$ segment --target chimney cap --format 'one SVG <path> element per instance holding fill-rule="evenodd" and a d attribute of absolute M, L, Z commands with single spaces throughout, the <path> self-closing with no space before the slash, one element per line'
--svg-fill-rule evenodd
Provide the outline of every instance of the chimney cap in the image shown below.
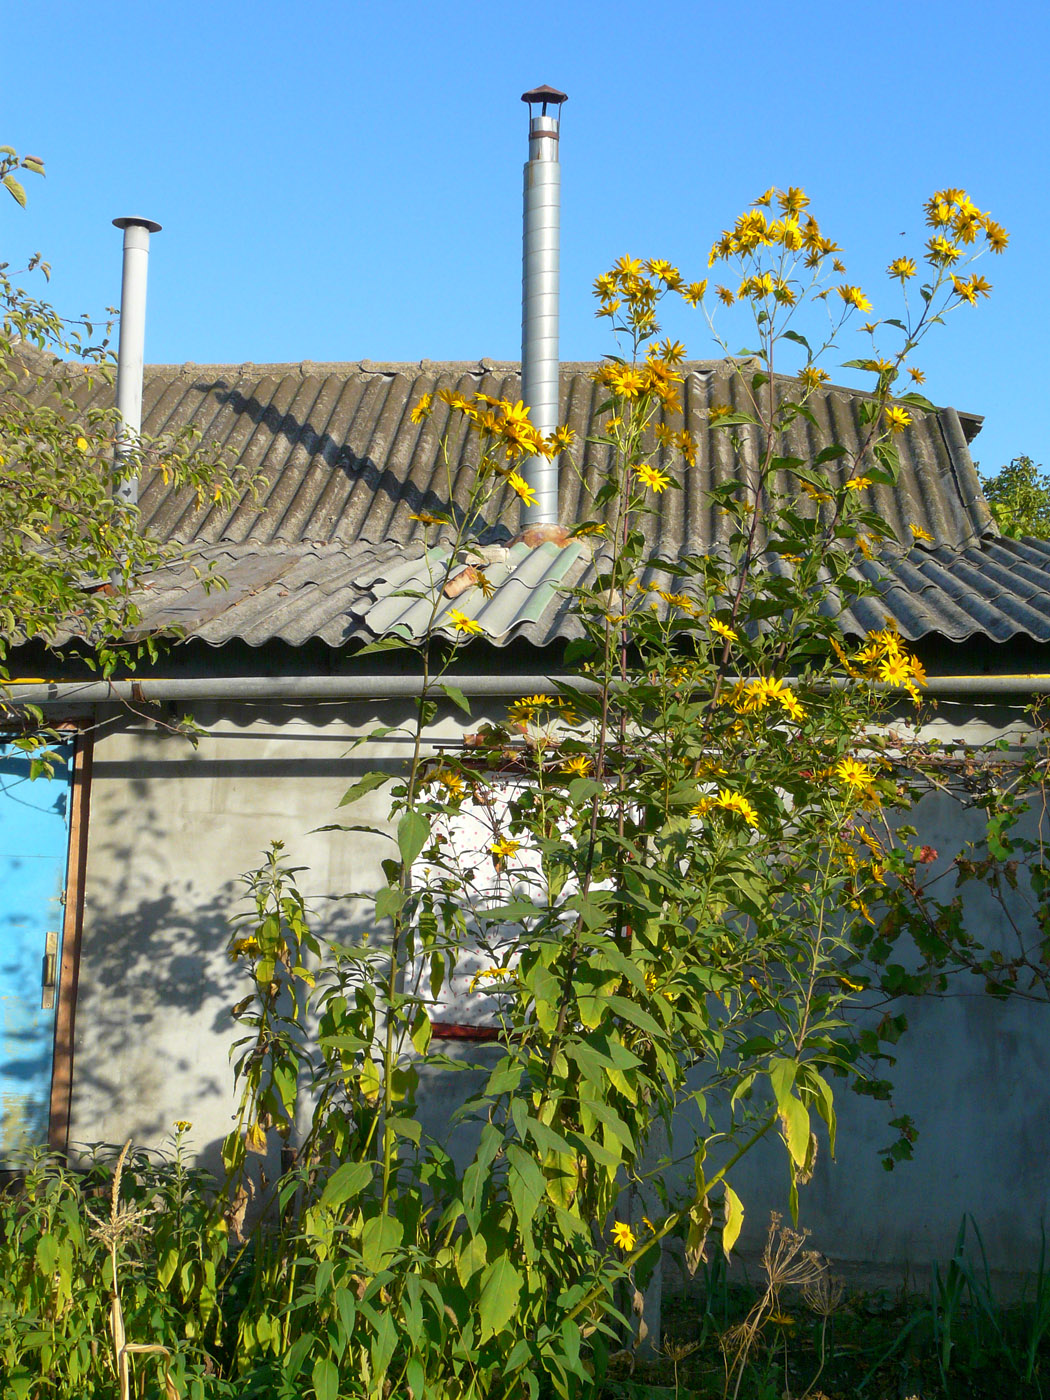
<path fill-rule="evenodd" d="M 120 217 L 112 220 L 113 225 L 121 229 L 125 229 L 131 226 L 138 226 L 143 227 L 151 233 L 161 231 L 162 227 L 159 223 L 142 217 Z"/>
<path fill-rule="evenodd" d="M 521 100 L 529 104 L 538 103 L 543 103 L 543 114 L 546 114 L 547 105 L 553 103 L 560 105 L 568 99 L 566 94 L 548 85 L 543 85 L 522 94 Z"/>

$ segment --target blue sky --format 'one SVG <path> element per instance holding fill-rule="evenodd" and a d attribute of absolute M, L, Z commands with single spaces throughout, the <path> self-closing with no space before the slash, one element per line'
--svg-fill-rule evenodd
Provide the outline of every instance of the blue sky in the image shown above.
<path fill-rule="evenodd" d="M 7 12 L 3 142 L 47 160 L 47 180 L 28 178 L 29 210 L 0 203 L 1 256 L 17 268 L 38 248 L 54 267 L 49 296 L 63 313 L 99 312 L 119 299 L 120 235 L 109 220 L 134 213 L 162 222 L 151 256 L 146 358 L 156 362 L 515 359 L 519 354 L 521 167 L 527 151 L 523 90 L 547 82 L 570 94 L 563 115 L 562 359 L 592 359 L 610 348 L 603 322 L 594 320 L 591 280 L 622 252 L 670 258 L 689 276 L 704 276 L 711 239 L 767 185 L 801 185 L 879 314 L 896 315 L 899 307 L 883 269 L 891 257 L 922 249 L 922 201 L 936 186 L 961 185 L 1012 233 L 1009 251 L 979 264 L 995 288 L 989 301 L 951 317 L 917 356 L 931 398 L 986 417 L 973 451 L 986 471 L 1025 451 L 1050 466 L 1045 389 L 1048 369 L 1046 58 L 1050 8 L 1044 4 L 813 3 L 728 5 L 607 3 L 320 3 L 132 4 L 124 0 L 37 0 Z M 714 353 L 701 317 L 682 308 L 666 323 L 697 358 Z M 840 360 L 866 351 L 860 334 L 845 342 Z"/>

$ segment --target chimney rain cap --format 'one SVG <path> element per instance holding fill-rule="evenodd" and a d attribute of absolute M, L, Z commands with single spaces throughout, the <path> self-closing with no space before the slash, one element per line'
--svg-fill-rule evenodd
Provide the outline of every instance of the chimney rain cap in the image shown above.
<path fill-rule="evenodd" d="M 145 228 L 151 233 L 160 232 L 162 227 L 159 223 L 151 220 L 139 217 L 120 217 L 112 220 L 113 225 L 121 229 L 125 229 L 131 226 L 140 226 Z"/>
<path fill-rule="evenodd" d="M 566 94 L 548 85 L 544 85 L 522 94 L 521 100 L 530 105 L 530 114 L 532 105 L 536 103 L 542 103 L 542 115 L 546 115 L 548 104 L 557 104 L 559 108 L 568 99 Z"/>

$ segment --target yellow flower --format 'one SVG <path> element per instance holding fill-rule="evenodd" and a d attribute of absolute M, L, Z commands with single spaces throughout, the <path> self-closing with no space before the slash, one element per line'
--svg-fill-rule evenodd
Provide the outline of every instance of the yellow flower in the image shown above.
<path fill-rule="evenodd" d="M 417 513 L 410 513 L 409 518 L 420 522 L 426 525 L 433 525 L 441 523 L 448 523 L 447 517 L 433 514 L 429 512 L 424 511 Z"/>
<path fill-rule="evenodd" d="M 891 432 L 895 434 L 904 431 L 913 421 L 906 409 L 897 405 L 893 405 L 885 409 L 885 421 Z"/>
<path fill-rule="evenodd" d="M 468 618 L 461 610 L 451 609 L 449 615 L 449 620 L 456 632 L 466 635 L 473 635 L 483 633 L 484 629 L 478 621 Z"/>
<path fill-rule="evenodd" d="M 575 431 L 569 427 L 564 425 L 556 428 L 551 440 L 555 455 L 571 448 L 575 441 Z"/>
<path fill-rule="evenodd" d="M 830 493 L 814 486 L 810 483 L 805 481 L 800 481 L 799 486 L 802 492 L 810 499 L 818 503 L 829 503 L 833 498 Z"/>
<path fill-rule="evenodd" d="M 719 403 L 710 405 L 708 415 L 710 423 L 714 425 L 733 413 L 732 405 Z"/>
<path fill-rule="evenodd" d="M 829 372 L 812 365 L 808 365 L 799 371 L 797 377 L 807 390 L 816 390 L 829 380 Z"/>
<path fill-rule="evenodd" d="M 734 293 L 728 288 L 719 284 L 716 288 L 717 295 L 725 305 L 730 306 L 734 304 L 736 299 Z"/>
<path fill-rule="evenodd" d="M 612 1235 L 614 1243 L 625 1253 L 629 1253 L 635 1248 L 637 1237 L 629 1224 L 618 1221 L 612 1226 Z"/>
<path fill-rule="evenodd" d="M 592 766 L 592 760 L 585 755 L 581 754 L 568 759 L 563 766 L 562 772 L 567 776 L 584 777 L 590 773 Z"/>
<path fill-rule="evenodd" d="M 707 278 L 701 281 L 691 283 L 682 290 L 681 294 L 684 300 L 691 306 L 697 306 L 703 298 L 707 288 Z"/>
<path fill-rule="evenodd" d="M 933 536 L 923 528 L 914 524 L 910 524 L 909 528 L 914 538 L 919 541 L 933 542 Z"/>
<path fill-rule="evenodd" d="M 845 488 L 848 490 L 859 491 L 865 489 L 871 485 L 871 479 L 865 476 L 860 476 L 845 481 Z"/>
<path fill-rule="evenodd" d="M 459 773 L 447 768 L 440 768 L 431 775 L 433 781 L 441 785 L 451 798 L 461 798 L 465 792 L 465 784 Z"/>
<path fill-rule="evenodd" d="M 417 424 L 430 416 L 432 411 L 433 397 L 432 393 L 428 393 L 423 395 L 413 408 L 410 414 L 410 419 L 412 423 Z"/>
<path fill-rule="evenodd" d="M 892 260 L 887 269 L 888 274 L 899 278 L 903 281 L 915 275 L 917 268 L 913 259 L 906 257 L 899 257 Z"/>
<path fill-rule="evenodd" d="M 709 618 L 708 620 L 711 630 L 729 641 L 735 642 L 739 640 L 738 634 L 729 626 L 716 618 Z"/>
<path fill-rule="evenodd" d="M 925 382 L 926 376 L 924 371 L 916 367 L 908 367 L 908 373 L 913 382 L 920 385 Z"/>
<path fill-rule="evenodd" d="M 1000 254 L 1005 250 L 1010 237 L 1002 226 L 986 218 L 985 224 L 986 240 L 993 253 Z"/>
<path fill-rule="evenodd" d="M 497 864 L 515 855 L 521 846 L 520 842 L 507 838 L 502 838 L 490 844 L 488 849 Z"/>
<path fill-rule="evenodd" d="M 89 446 L 89 444 L 86 438 L 82 436 L 78 436 L 75 444 L 78 450 L 82 453 L 87 453 Z"/>
<path fill-rule="evenodd" d="M 482 969 L 476 973 L 468 985 L 468 992 L 474 992 L 480 983 L 486 980 L 498 981 L 512 979 L 515 975 L 512 969 L 504 967 L 493 967 Z"/>
<path fill-rule="evenodd" d="M 837 287 L 837 292 L 845 303 L 861 311 L 868 311 L 872 309 L 872 305 L 864 295 L 859 287 L 845 284 Z"/>
<path fill-rule="evenodd" d="M 611 386 L 615 394 L 630 400 L 638 397 L 644 390 L 646 381 L 644 375 L 632 366 L 627 365 L 617 368 L 611 377 Z"/>
<path fill-rule="evenodd" d="M 878 664 L 878 678 L 886 684 L 897 686 L 905 685 L 911 678 L 912 671 L 909 660 L 898 653 L 897 655 L 888 656 Z"/>
<path fill-rule="evenodd" d="M 808 197 L 800 187 L 789 187 L 787 191 L 777 194 L 777 201 L 782 212 L 787 215 L 796 216 L 811 202 Z"/>
<path fill-rule="evenodd" d="M 714 800 L 713 805 L 727 812 L 734 813 L 742 817 L 747 824 L 758 827 L 758 817 L 757 813 L 748 799 L 741 794 L 733 792 L 726 788 L 722 788 Z"/>
<path fill-rule="evenodd" d="M 511 471 L 507 477 L 507 483 L 520 498 L 526 506 L 531 506 L 536 501 L 536 493 L 533 487 L 516 471 Z"/>
<path fill-rule="evenodd" d="M 858 789 L 869 786 L 873 782 L 875 775 L 869 767 L 852 758 L 844 758 L 836 765 L 833 771 L 843 784 L 852 789 Z"/>
<path fill-rule="evenodd" d="M 650 464 L 644 463 L 635 466 L 634 470 L 637 477 L 650 487 L 657 494 L 666 489 L 671 483 L 671 478 L 661 472 Z"/>
<path fill-rule="evenodd" d="M 186 1133 L 192 1129 L 192 1122 L 185 1120 L 175 1120 L 173 1125 L 176 1132 L 180 1134 Z"/>

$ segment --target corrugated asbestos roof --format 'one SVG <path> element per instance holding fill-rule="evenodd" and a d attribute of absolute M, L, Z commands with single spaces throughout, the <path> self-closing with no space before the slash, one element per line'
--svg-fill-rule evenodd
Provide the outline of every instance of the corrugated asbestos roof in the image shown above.
<path fill-rule="evenodd" d="M 228 589 L 206 592 L 184 566 L 152 579 L 143 599 L 147 626 L 176 621 L 187 634 L 218 646 L 237 637 L 256 646 L 276 637 L 296 646 L 318 637 L 335 647 L 400 629 L 418 634 L 424 604 L 403 595 L 424 586 L 438 564 L 424 554 L 420 511 L 447 512 L 464 504 L 477 460 L 476 441 L 442 404 L 419 426 L 409 416 L 420 396 L 444 388 L 516 399 L 521 395 L 518 366 L 484 361 L 474 364 L 361 364 L 146 368 L 142 427 L 151 437 L 192 427 L 225 456 L 255 474 L 260 490 L 254 504 L 246 494 L 233 508 L 197 507 L 190 492 L 175 493 L 157 473 L 140 484 L 140 505 L 147 528 L 166 539 L 193 543 L 227 580 Z M 893 564 L 878 599 L 859 600 L 841 618 L 847 631 L 862 633 L 891 612 L 911 640 L 934 633 L 958 642 L 976 633 L 1001 641 L 1018 634 L 1050 641 L 1050 545 L 999 539 L 966 444 L 977 422 L 946 408 L 922 415 L 898 439 L 902 469 L 898 488 L 871 487 L 866 500 L 905 541 L 916 524 L 934 538 Z M 708 499 L 710 488 L 736 474 L 727 433 L 708 430 L 705 410 L 715 402 L 745 408 L 741 380 L 722 361 L 687 365 L 682 390 L 686 422 L 698 440 L 698 459 L 679 491 L 665 491 L 646 527 L 653 548 L 667 560 L 717 547 L 727 527 Z M 582 580 L 593 563 L 584 541 L 564 547 L 516 545 L 487 568 L 496 593 L 486 601 L 475 587 L 448 604 L 477 619 L 499 646 L 519 636 L 539 645 L 574 634 L 563 589 Z M 561 420 L 573 428 L 581 445 L 575 471 L 562 464 L 558 518 L 567 525 L 594 515 L 588 501 L 608 470 L 607 448 L 584 443 L 606 391 L 591 379 L 592 365 L 563 365 Z M 808 400 L 817 424 L 797 420 L 786 449 L 806 459 L 832 439 L 853 450 L 862 440 L 859 392 L 827 386 Z M 488 525 L 492 540 L 509 540 L 520 524 L 518 499 L 508 491 Z M 98 381 L 83 400 L 106 403 L 113 390 Z M 744 428 L 744 459 L 756 449 Z"/>
<path fill-rule="evenodd" d="M 317 637 L 335 648 L 396 632 L 417 637 L 425 627 L 432 605 L 419 597 L 442 568 L 443 552 L 392 543 L 378 547 L 362 543 L 349 546 L 273 545 L 262 554 L 254 544 L 212 547 L 203 555 L 227 581 L 228 587 L 207 592 L 180 567 L 156 576 L 142 599 L 147 627 L 178 625 L 190 635 L 217 646 L 237 638 L 257 647 L 275 638 L 297 647 Z M 960 643 L 977 634 L 1001 643 L 1019 634 L 1050 642 L 1050 542 L 997 539 L 962 551 L 916 548 L 884 572 L 879 596 L 856 600 L 839 615 L 843 631 L 861 636 L 893 615 L 904 637 L 914 641 L 935 634 Z M 502 647 L 518 637 L 537 646 L 580 635 L 564 590 L 587 580 L 594 563 L 585 541 L 573 541 L 562 549 L 549 542 L 531 549 L 521 542 L 492 556 L 485 571 L 495 590 L 487 600 L 476 587 L 451 600 L 439 599 L 436 627 L 451 635 L 449 613 L 455 608 L 481 624 L 489 640 Z"/>

